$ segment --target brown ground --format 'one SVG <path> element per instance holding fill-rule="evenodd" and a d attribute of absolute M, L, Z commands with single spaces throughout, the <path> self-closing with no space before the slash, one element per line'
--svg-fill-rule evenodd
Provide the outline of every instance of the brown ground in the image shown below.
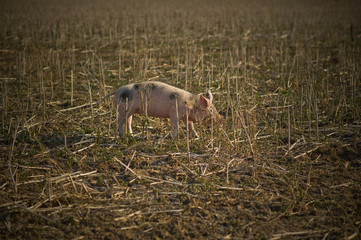
<path fill-rule="evenodd" d="M 13 175 L 18 176 L 16 190 L 9 176 L 9 168 L 4 164 L 2 168 L 2 176 L 7 180 L 2 187 L 2 238 L 102 238 L 106 239 L 123 238 L 236 238 L 306 238 L 317 239 L 325 237 L 329 239 L 357 236 L 360 223 L 361 212 L 360 193 L 361 143 L 347 143 L 335 138 L 333 142 L 316 145 L 309 143 L 302 143 L 288 156 L 278 153 L 267 153 L 256 155 L 257 160 L 243 156 L 238 153 L 233 154 L 208 152 L 200 154 L 192 153 L 190 162 L 185 153 L 155 154 L 155 150 L 147 149 L 149 142 L 141 142 L 131 149 L 123 145 L 118 146 L 115 154 L 111 152 L 104 153 L 107 159 L 95 160 L 91 150 L 81 155 L 86 157 L 70 163 L 67 159 L 52 157 L 54 149 L 22 160 L 32 162 L 33 168 L 19 164 L 12 166 Z M 169 144 L 170 140 L 166 140 L 162 143 L 155 141 L 157 148 Z M 305 153 L 308 149 L 313 151 L 296 159 L 292 156 Z M 119 162 L 129 165 L 131 170 L 125 170 Z M 270 144 L 270 140 L 259 143 L 259 147 Z M 67 150 L 73 151 L 82 147 L 78 146 Z M 114 155 L 119 161 L 114 160 Z"/>
<path fill-rule="evenodd" d="M 65 1 L 60 3 L 40 1 L 6 1 L 0 15 L 1 126 L 0 137 L 0 239 L 293 239 L 361 239 L 361 119 L 360 70 L 361 42 L 360 5 L 355 1 L 258 1 L 254 3 L 239 1 L 166 1 L 135 1 L 131 3 L 110 0 L 100 4 L 96 1 Z M 200 124 L 195 125 L 201 138 L 187 140 L 184 125 L 178 139 L 171 139 L 169 121 L 135 116 L 133 127 L 136 134 L 125 141 L 118 138 L 115 126 L 115 114 L 108 102 L 90 108 L 88 103 L 96 100 L 127 82 L 158 80 L 198 93 L 209 87 L 215 95 L 215 104 L 225 118 L 223 125 L 215 124 L 213 128 Z M 72 108 L 84 104 L 88 107 Z"/>

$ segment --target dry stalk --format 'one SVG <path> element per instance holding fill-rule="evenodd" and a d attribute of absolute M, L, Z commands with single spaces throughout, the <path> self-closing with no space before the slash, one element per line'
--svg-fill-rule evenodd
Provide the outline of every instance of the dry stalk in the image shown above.
<path fill-rule="evenodd" d="M 189 125 L 189 118 L 188 120 L 189 115 L 189 111 L 187 108 L 186 113 L 186 133 L 187 149 L 187 153 L 188 161 L 190 161 L 190 151 L 189 136 L 189 128 L 188 123 Z"/>
<path fill-rule="evenodd" d="M 224 129 L 222 125 L 220 129 L 223 134 L 224 134 L 228 141 L 230 145 L 234 148 L 235 147 L 231 140 L 230 139 L 228 135 Z"/>
<path fill-rule="evenodd" d="M 136 150 L 134 150 L 131 158 L 127 166 L 129 169 L 130 164 L 134 158 L 136 153 Z M 125 172 L 127 170 L 126 168 Z"/>
<path fill-rule="evenodd" d="M 192 194 L 188 192 L 184 191 L 185 192 L 161 192 L 161 194 L 168 195 L 180 195 L 184 194 L 188 195 L 192 197 L 198 197 L 198 195 Z"/>
<path fill-rule="evenodd" d="M 5 182 L 4 184 L 0 186 L 0 190 L 7 186 L 9 183 L 10 182 Z M 0 205 L 0 207 L 1 207 L 1 206 Z"/>
<path fill-rule="evenodd" d="M 48 181 L 48 198 L 50 205 L 51 206 L 52 206 L 51 204 L 51 200 L 50 202 L 52 195 L 52 191 L 53 193 L 52 188 L 51 173 L 52 172 L 48 171 L 48 177 L 47 175 Z"/>
<path fill-rule="evenodd" d="M 119 45 L 120 49 L 119 47 L 118 60 L 118 66 L 119 64 L 118 71 L 118 80 L 121 80 L 122 62 L 122 58 L 121 45 L 119 40 Z"/>
<path fill-rule="evenodd" d="M 117 99 L 116 104 L 116 131 L 118 131 L 121 129 L 118 129 L 122 126 L 119 126 L 119 116 L 120 118 L 118 110 L 120 103 L 120 99 Z"/>
<path fill-rule="evenodd" d="M 211 110 L 211 147 L 213 152 L 214 150 L 214 144 L 213 133 L 214 127 L 213 129 L 214 121 L 213 110 Z"/>
<path fill-rule="evenodd" d="M 56 222 L 35 212 L 24 206 L 15 202 L 13 202 L 9 199 L 6 197 L 4 197 L 7 201 L 14 205 L 15 205 L 20 208 L 27 211 L 32 214 L 41 218 L 55 225 L 56 225 Z"/>
<path fill-rule="evenodd" d="M 235 160 L 237 159 L 234 159 L 230 160 L 228 163 L 227 161 L 226 168 L 226 181 L 228 185 L 229 183 L 229 165 Z"/>
<path fill-rule="evenodd" d="M 245 189 L 244 188 L 232 187 L 218 186 L 217 185 L 217 189 L 222 190 L 230 190 L 241 191 L 245 191 Z"/>
<path fill-rule="evenodd" d="M 75 172 L 70 174 L 68 173 L 59 176 L 53 177 L 49 180 L 51 181 L 56 184 L 57 184 L 70 178 L 68 177 L 71 176 L 73 180 L 74 179 L 80 177 L 91 175 L 97 173 L 97 170 L 96 170 L 89 172 L 85 173 L 81 173 L 81 171 Z M 18 187 L 20 185 L 24 185 L 28 184 L 44 182 L 44 179 L 40 179 L 42 180 L 32 180 L 24 182 L 17 183 Z"/>
<path fill-rule="evenodd" d="M 178 98 L 176 94 L 175 97 L 175 104 L 176 118 L 176 122 L 178 123 L 176 127 L 177 127 L 176 132 L 177 130 L 177 134 L 179 130 L 179 125 L 178 125 L 180 120 L 179 119 L 178 103 Z M 188 131 L 188 125 L 187 126 L 187 133 Z M 188 121 L 188 118 L 187 116 L 187 120 Z M 189 123 L 187 122 L 187 124 Z"/>
<path fill-rule="evenodd" d="M 317 234 L 326 232 L 326 230 L 316 230 L 312 231 L 306 231 L 292 232 L 288 232 L 276 234 L 273 234 L 271 240 L 275 240 L 284 238 L 285 237 L 297 236 L 302 235 L 306 235 L 303 237 L 308 237 L 312 238 L 312 235 Z M 311 235 L 310 237 L 307 235 Z"/>
<path fill-rule="evenodd" d="M 240 147 L 236 144 L 237 138 L 238 140 L 237 135 L 237 127 L 239 126 L 236 126 L 236 122 L 235 111 L 232 106 L 231 108 L 231 114 L 232 122 L 233 138 L 233 142 L 234 140 L 233 146 L 237 147 L 236 148 L 235 150 L 238 150 L 239 148 Z"/>
<path fill-rule="evenodd" d="M 90 144 L 90 145 L 80 149 L 73 152 L 72 151 L 73 154 L 81 152 L 92 147 L 96 145 L 96 143 L 94 143 Z"/>
<path fill-rule="evenodd" d="M 41 90 L 40 94 L 42 97 L 43 113 L 43 119 L 45 122 L 46 118 L 46 98 L 45 91 L 44 76 L 43 77 L 44 73 L 42 69 L 41 68 L 39 75 L 40 73 L 40 88 L 41 86 L 40 92 Z"/>
<path fill-rule="evenodd" d="M 125 135 L 125 139 L 127 143 L 128 140 L 128 130 L 130 126 L 129 127 L 128 121 L 128 99 L 126 96 L 125 109 L 125 130 L 124 128 Z"/>
<path fill-rule="evenodd" d="M 287 153 L 286 151 L 285 156 L 289 155 L 289 154 L 294 147 L 303 139 L 301 138 L 299 139 L 289 147 L 288 148 Z"/>
<path fill-rule="evenodd" d="M 110 136 L 110 134 L 112 121 L 113 115 L 112 117 L 113 113 L 113 106 L 114 108 L 113 103 L 114 105 L 113 101 L 111 101 L 110 112 L 109 121 L 108 128 L 108 132 L 107 134 L 109 138 Z"/>
<path fill-rule="evenodd" d="M 123 221 L 128 219 L 141 213 L 141 211 L 137 211 L 135 212 L 130 214 L 126 216 L 122 217 L 115 218 L 114 221 Z"/>
<path fill-rule="evenodd" d="M 312 149 L 298 155 L 293 158 L 296 159 L 306 155 L 315 151 L 324 145 L 319 145 L 321 146 L 318 146 Z"/>
<path fill-rule="evenodd" d="M 149 215 L 156 214 L 171 213 L 180 213 L 184 211 L 184 209 L 172 209 L 170 210 L 156 211 L 142 212 L 138 214 L 143 215 Z"/>
<path fill-rule="evenodd" d="M 184 186 L 186 185 L 182 183 L 177 181 L 171 181 L 165 180 L 158 178 L 148 176 L 144 175 L 137 175 L 140 177 L 144 179 L 152 180 L 157 181 L 164 183 L 166 183 L 178 186 Z"/>
<path fill-rule="evenodd" d="M 72 175 L 68 175 L 69 178 L 74 189 L 76 193 L 78 193 L 77 189 L 73 180 L 71 176 Z"/>
<path fill-rule="evenodd" d="M 253 147 L 252 141 L 248 131 L 247 130 L 247 125 L 246 127 L 244 116 L 242 112 L 237 112 L 239 117 L 239 119 L 244 130 L 248 141 L 248 143 L 250 147 L 253 159 L 254 157 L 255 159 L 255 153 Z"/>
<path fill-rule="evenodd" d="M 20 120 L 18 120 L 17 125 L 16 125 L 13 137 L 13 139 L 10 150 L 9 154 L 8 165 L 9 172 L 11 179 L 13 183 L 14 192 L 17 193 L 17 179 L 16 175 L 17 167 L 13 173 L 12 166 L 12 164 L 14 151 L 16 140 L 20 124 Z"/>
<path fill-rule="evenodd" d="M 86 185 L 85 187 L 84 181 L 83 183 L 82 181 L 81 185 L 91 199 L 92 197 L 92 196 L 88 190 Z"/>
<path fill-rule="evenodd" d="M 89 78 L 88 80 L 88 86 L 89 98 L 89 102 L 91 109 L 91 119 L 94 120 L 94 113 L 93 106 L 92 95 L 91 84 Z"/>
<path fill-rule="evenodd" d="M 73 95 L 74 97 L 74 81 L 73 74 L 73 70 L 71 70 L 71 106 L 73 106 L 74 99 Z"/>
<path fill-rule="evenodd" d="M 1 83 L 2 89 L 2 108 L 3 106 L 2 115 L 2 129 L 5 129 L 5 118 L 8 114 L 8 94 L 7 82 L 7 78 L 0 78 L 2 85 Z"/>
<path fill-rule="evenodd" d="M 253 160 L 254 160 L 256 166 L 258 163 L 258 158 L 254 150 L 252 141 L 246 126 L 244 116 L 242 112 L 237 113 L 239 114 L 241 124 L 245 131 L 247 138 L 251 151 Z M 253 169 L 253 177 L 256 178 L 258 174 L 257 173 L 257 169 L 255 166 Z"/>
<path fill-rule="evenodd" d="M 124 167 L 125 167 L 126 170 L 128 170 L 136 176 L 137 178 L 141 179 L 140 175 L 139 175 L 132 170 L 131 168 L 126 165 L 120 160 L 116 157 L 112 158 L 117 161 L 119 163 Z M 134 151 L 134 153 L 133 156 L 135 153 Z"/>
<path fill-rule="evenodd" d="M 84 104 L 77 106 L 64 109 L 57 110 L 60 112 L 65 112 L 75 110 L 81 108 L 83 108 L 91 106 L 92 109 L 92 105 L 94 105 L 97 103 L 86 103 L 88 104 Z"/>
<path fill-rule="evenodd" d="M 103 90 L 104 92 L 104 96 L 106 96 L 107 95 L 105 81 L 104 69 L 103 64 L 102 58 L 100 58 L 100 67 L 99 65 L 100 69 L 101 77 Z"/>

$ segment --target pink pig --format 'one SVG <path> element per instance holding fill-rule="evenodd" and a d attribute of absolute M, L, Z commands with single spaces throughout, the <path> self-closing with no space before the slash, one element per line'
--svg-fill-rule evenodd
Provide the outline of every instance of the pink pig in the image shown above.
<path fill-rule="evenodd" d="M 132 134 L 131 122 L 132 122 L 132 114 L 141 114 L 153 117 L 166 118 L 170 118 L 172 129 L 171 133 L 174 138 L 178 135 L 179 120 L 182 120 L 185 124 L 187 121 L 187 114 L 188 116 L 188 127 L 193 135 L 198 136 L 194 129 L 193 122 L 203 122 L 210 123 L 213 114 L 213 119 L 217 121 L 221 120 L 222 118 L 218 113 L 212 103 L 213 97 L 209 89 L 204 96 L 201 94 L 196 95 L 189 92 L 161 82 L 149 81 L 151 82 L 136 83 L 132 83 L 121 87 L 111 94 L 107 96 L 114 95 L 113 102 L 118 114 L 118 123 L 119 133 L 121 137 L 125 137 L 125 122 L 128 134 Z"/>

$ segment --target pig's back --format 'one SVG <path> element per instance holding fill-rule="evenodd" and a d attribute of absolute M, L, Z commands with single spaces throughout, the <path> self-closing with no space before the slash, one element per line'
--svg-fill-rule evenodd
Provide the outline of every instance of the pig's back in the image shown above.
<path fill-rule="evenodd" d="M 164 101 L 169 100 L 174 100 L 177 96 L 177 98 L 182 100 L 186 100 L 193 97 L 195 95 L 187 91 L 170 85 L 160 82 L 146 82 L 145 85 L 149 85 L 146 88 L 151 90 L 152 97 L 156 97 L 161 96 Z"/>
<path fill-rule="evenodd" d="M 174 100 L 177 99 L 181 101 L 185 101 L 194 103 L 198 96 L 187 91 L 164 83 L 155 81 L 151 81 L 149 82 L 137 83 L 133 83 L 125 85 L 121 87 L 116 90 L 114 100 L 125 102 L 127 98 L 128 101 L 141 100 L 138 98 L 146 97 L 152 102 L 156 104 L 160 104 L 169 105 L 170 103 L 174 103 Z"/>

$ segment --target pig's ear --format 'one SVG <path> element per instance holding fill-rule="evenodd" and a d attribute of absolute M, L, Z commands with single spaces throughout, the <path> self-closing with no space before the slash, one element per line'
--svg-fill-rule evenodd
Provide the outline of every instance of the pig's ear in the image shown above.
<path fill-rule="evenodd" d="M 199 103 L 201 108 L 209 108 L 210 104 L 209 100 L 201 94 L 200 95 Z"/>
<path fill-rule="evenodd" d="M 209 99 L 211 102 L 213 100 L 213 96 L 210 90 L 207 90 L 206 95 L 205 93 L 205 97 Z"/>

